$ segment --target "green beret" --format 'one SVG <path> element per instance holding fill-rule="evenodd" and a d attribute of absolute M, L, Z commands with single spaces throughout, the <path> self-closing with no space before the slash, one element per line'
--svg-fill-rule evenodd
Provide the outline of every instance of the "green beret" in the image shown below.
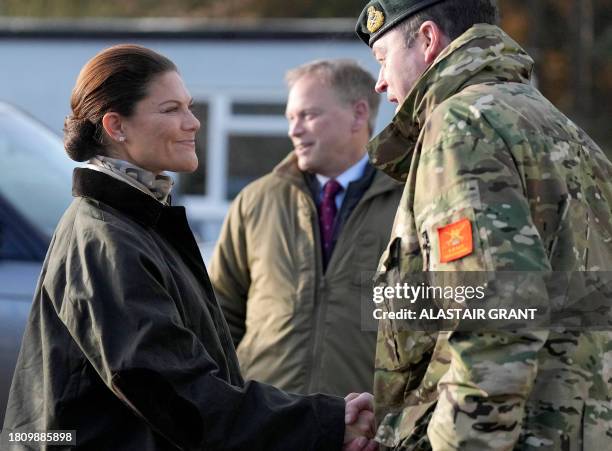
<path fill-rule="evenodd" d="M 376 40 L 393 27 L 417 12 L 427 7 L 444 0 L 373 0 L 366 5 L 360 15 L 356 27 L 356 32 L 362 41 L 371 47 Z"/>

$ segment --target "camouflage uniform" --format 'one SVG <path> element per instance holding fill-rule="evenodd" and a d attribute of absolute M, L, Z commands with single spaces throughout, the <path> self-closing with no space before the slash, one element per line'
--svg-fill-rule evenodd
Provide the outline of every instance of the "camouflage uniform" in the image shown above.
<path fill-rule="evenodd" d="M 593 141 L 543 97 L 529 82 L 533 61 L 510 37 L 493 25 L 476 25 L 450 44 L 418 81 L 391 124 L 370 143 L 370 154 L 373 164 L 406 183 L 389 245 L 378 269 L 388 285 L 416 271 L 608 271 L 612 269 L 612 165 Z M 379 422 L 378 441 L 393 449 L 478 450 L 538 449 L 571 450 L 612 449 L 612 333 L 599 331 L 571 331 L 559 328 L 513 332 L 421 332 L 407 329 L 400 321 L 380 320 L 375 377 L 376 414 Z M 469 255 L 441 264 L 437 229 L 466 217 L 472 223 L 473 249 Z"/>

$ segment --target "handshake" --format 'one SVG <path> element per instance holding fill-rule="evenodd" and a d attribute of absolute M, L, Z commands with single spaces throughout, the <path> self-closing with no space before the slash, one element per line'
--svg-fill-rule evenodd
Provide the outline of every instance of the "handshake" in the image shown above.
<path fill-rule="evenodd" d="M 352 393 L 345 397 L 345 431 L 343 451 L 377 451 L 378 445 L 373 439 L 376 432 L 375 420 L 373 410 L 373 395 L 364 392 L 360 394 Z"/>

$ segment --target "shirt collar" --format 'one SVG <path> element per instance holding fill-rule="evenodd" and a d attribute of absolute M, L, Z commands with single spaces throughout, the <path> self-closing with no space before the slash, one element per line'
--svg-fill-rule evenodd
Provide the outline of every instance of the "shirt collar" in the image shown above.
<path fill-rule="evenodd" d="M 363 176 L 365 169 L 368 162 L 368 154 L 366 153 L 359 161 L 350 167 L 345 171 L 334 179 L 342 186 L 342 188 L 346 191 L 350 183 L 355 181 L 359 179 Z M 316 177 L 322 188 L 325 184 L 330 180 L 330 177 L 327 177 L 320 174 L 316 174 Z"/>

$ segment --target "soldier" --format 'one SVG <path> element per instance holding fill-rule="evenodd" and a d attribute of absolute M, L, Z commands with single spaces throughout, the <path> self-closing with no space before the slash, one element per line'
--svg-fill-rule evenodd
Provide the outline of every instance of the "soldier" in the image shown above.
<path fill-rule="evenodd" d="M 350 60 L 325 60 L 308 63 L 288 72 L 287 81 L 290 88 L 286 110 L 290 137 L 295 148 L 273 171 L 245 188 L 233 202 L 212 259 L 211 278 L 230 326 L 244 376 L 267 382 L 283 389 L 304 394 L 318 392 L 343 395 L 351 391 L 371 391 L 374 369 L 375 333 L 361 331 L 360 294 L 361 272 L 375 270 L 388 238 L 401 193 L 401 185 L 368 164 L 366 146 L 373 130 L 380 99 L 374 90 L 375 81 L 371 74 Z"/>
<path fill-rule="evenodd" d="M 608 271 L 612 269 L 612 166 L 599 147 L 579 128 L 552 105 L 529 83 L 533 62 L 529 55 L 497 26 L 498 8 L 491 0 L 380 0 L 367 3 L 355 28 L 381 65 L 376 90 L 399 105 L 392 123 L 369 144 L 372 164 L 406 184 L 388 248 L 378 269 L 389 285 L 423 271 L 527 271 Z M 612 333 L 591 330 L 571 331 L 557 327 L 477 333 L 468 331 L 434 332 L 407 330 L 406 321 L 380 320 L 374 393 L 379 424 L 377 440 L 393 449 L 475 450 L 544 449 L 557 450 L 612 449 Z"/>

